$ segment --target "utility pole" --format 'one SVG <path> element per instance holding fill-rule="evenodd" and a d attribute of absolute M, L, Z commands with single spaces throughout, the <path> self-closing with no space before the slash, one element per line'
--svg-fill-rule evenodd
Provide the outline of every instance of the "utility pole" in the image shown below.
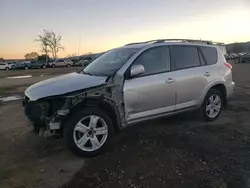
<path fill-rule="evenodd" d="M 78 53 L 77 53 L 79 57 L 80 46 L 81 44 L 81 37 L 80 35 L 78 46 Z"/>

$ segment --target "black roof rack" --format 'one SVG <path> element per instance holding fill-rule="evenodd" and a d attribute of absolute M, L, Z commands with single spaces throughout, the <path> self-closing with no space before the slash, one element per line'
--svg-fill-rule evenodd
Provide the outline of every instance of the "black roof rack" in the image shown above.
<path fill-rule="evenodd" d="M 127 44 L 125 46 L 140 44 L 144 44 L 151 43 L 155 44 L 156 43 L 173 42 L 177 42 L 196 43 L 206 44 L 215 45 L 224 45 L 224 43 L 215 42 L 211 41 L 202 40 L 188 39 L 159 39 L 155 40 L 152 40 L 144 42 L 139 42 Z"/>

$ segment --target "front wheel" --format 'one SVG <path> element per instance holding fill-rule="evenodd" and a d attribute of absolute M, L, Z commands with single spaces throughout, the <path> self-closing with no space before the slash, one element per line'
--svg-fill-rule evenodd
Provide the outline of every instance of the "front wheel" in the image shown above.
<path fill-rule="evenodd" d="M 8 71 L 11 69 L 8 67 L 6 67 L 5 70 Z"/>
<path fill-rule="evenodd" d="M 85 157 L 92 157 L 97 155 L 101 153 L 105 150 L 112 139 L 114 134 L 114 130 L 111 119 L 109 117 L 106 113 L 97 108 L 86 108 L 82 111 L 77 112 L 71 115 L 65 125 L 64 133 L 68 146 L 71 151 L 77 155 Z"/>
<path fill-rule="evenodd" d="M 222 95 L 220 91 L 216 89 L 211 89 L 207 94 L 204 101 L 202 108 L 202 113 L 205 120 L 210 122 L 216 120 L 219 116 L 222 110 L 223 104 L 223 99 Z"/>
<path fill-rule="evenodd" d="M 45 69 L 47 67 L 44 65 L 42 65 L 42 68 Z"/>
<path fill-rule="evenodd" d="M 69 64 L 67 64 L 67 67 L 71 67 L 71 65 Z"/>

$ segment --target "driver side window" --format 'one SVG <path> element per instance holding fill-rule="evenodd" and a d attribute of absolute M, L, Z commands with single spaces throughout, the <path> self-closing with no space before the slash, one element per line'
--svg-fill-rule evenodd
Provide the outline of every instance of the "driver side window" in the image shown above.
<path fill-rule="evenodd" d="M 143 65 L 145 70 L 145 72 L 139 76 L 142 76 L 160 73 L 170 71 L 170 48 L 167 46 L 160 46 L 162 47 L 157 47 L 149 49 L 143 52 L 135 61 L 133 65 Z"/>

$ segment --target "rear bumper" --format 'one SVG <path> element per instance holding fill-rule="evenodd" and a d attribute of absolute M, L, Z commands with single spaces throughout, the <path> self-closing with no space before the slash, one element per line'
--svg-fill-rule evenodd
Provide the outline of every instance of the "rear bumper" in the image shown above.
<path fill-rule="evenodd" d="M 232 81 L 229 85 L 228 84 L 226 88 L 227 92 L 227 98 L 229 99 L 233 96 L 235 85 L 234 81 L 233 83 Z"/>

